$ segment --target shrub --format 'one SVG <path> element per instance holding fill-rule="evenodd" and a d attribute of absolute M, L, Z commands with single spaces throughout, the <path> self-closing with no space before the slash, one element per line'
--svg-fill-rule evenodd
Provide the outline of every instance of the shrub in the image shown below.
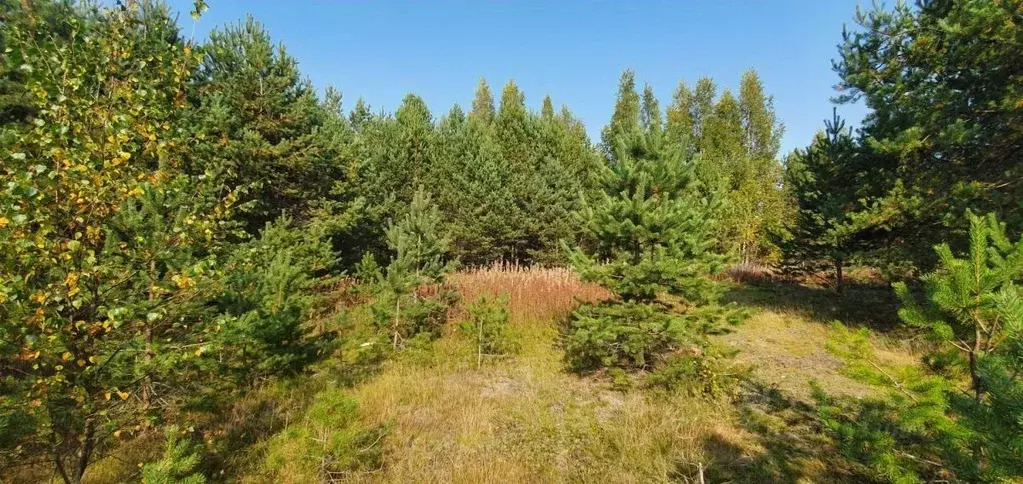
<path fill-rule="evenodd" d="M 196 471 L 202 457 L 192 441 L 180 438 L 180 431 L 176 426 L 166 428 L 166 440 L 164 454 L 160 460 L 143 466 L 142 473 L 142 483 L 147 484 L 205 484 L 207 478 Z"/>
<path fill-rule="evenodd" d="M 727 354 L 717 353 L 704 354 L 693 351 L 683 351 L 668 357 L 647 379 L 647 387 L 664 391 L 670 394 L 680 393 L 692 396 L 704 395 L 711 396 L 719 396 L 732 393 L 747 372 L 730 361 Z"/>
<path fill-rule="evenodd" d="M 484 356 L 499 356 L 512 353 L 518 350 L 518 343 L 509 332 L 509 314 L 507 306 L 507 296 L 495 300 L 485 296 L 481 296 L 467 306 L 468 319 L 462 322 L 459 328 L 462 333 L 472 338 L 477 350 L 477 368 L 481 367 Z"/>
<path fill-rule="evenodd" d="M 316 344 L 309 336 L 306 324 L 322 301 L 319 291 L 330 280 L 321 276 L 332 266 L 334 256 L 330 244 L 287 218 L 267 225 L 258 238 L 239 246 L 229 258 L 218 303 L 223 316 L 216 342 L 225 362 L 236 372 L 245 377 L 298 371 L 316 355 Z"/>
<path fill-rule="evenodd" d="M 263 469 L 272 480 L 281 481 L 286 475 L 291 482 L 329 482 L 350 473 L 373 471 L 382 465 L 382 449 L 381 442 L 387 432 L 385 427 L 366 428 L 360 423 L 357 401 L 341 389 L 332 387 L 317 394 L 311 406 L 301 420 L 289 426 L 271 440 Z"/>

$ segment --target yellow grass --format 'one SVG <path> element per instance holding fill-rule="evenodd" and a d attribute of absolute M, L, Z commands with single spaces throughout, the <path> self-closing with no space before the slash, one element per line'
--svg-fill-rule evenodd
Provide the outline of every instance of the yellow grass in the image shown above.
<path fill-rule="evenodd" d="M 708 482 L 860 482 L 821 433 L 808 402 L 808 379 L 816 378 L 828 391 L 863 396 L 871 390 L 841 375 L 839 362 L 823 349 L 830 334 L 826 298 L 821 297 L 814 312 L 788 304 L 807 295 L 788 291 L 739 293 L 742 304 L 760 309 L 732 334 L 718 337 L 721 343 L 740 349 L 738 360 L 755 366 L 756 383 L 733 401 L 714 401 L 692 397 L 656 395 L 638 388 L 623 392 L 614 390 L 609 379 L 600 375 L 580 376 L 567 371 L 558 342 L 560 323 L 580 301 L 595 301 L 609 296 L 603 288 L 580 281 L 570 270 L 496 266 L 460 272 L 451 278 L 465 302 L 482 295 L 508 295 L 512 331 L 520 340 L 520 350 L 514 355 L 485 361 L 482 369 L 477 369 L 474 347 L 458 331 L 450 330 L 426 348 L 410 348 L 388 360 L 375 375 L 351 388 L 335 385 L 344 366 L 324 362 L 319 372 L 286 391 L 304 393 L 301 397 L 282 395 L 282 407 L 289 412 L 283 429 L 239 450 L 227 479 L 234 482 L 482 483 L 585 482 L 698 482 L 701 467 Z M 369 440 L 356 440 L 347 452 L 355 456 L 374 455 L 373 464 L 349 471 L 325 472 L 320 452 L 335 434 L 370 435 Z M 357 403 L 354 420 L 337 429 L 310 410 L 320 403 L 346 397 Z M 900 361 L 911 359 L 896 347 L 882 354 Z M 112 482 L 99 477 L 91 482 Z"/>
<path fill-rule="evenodd" d="M 450 279 L 457 285 L 463 300 L 471 300 L 483 295 L 506 295 L 509 299 L 509 308 L 512 318 L 520 320 L 535 319 L 557 319 L 565 316 L 580 302 L 591 302 L 607 298 L 611 295 L 603 288 L 594 284 L 582 282 L 574 271 L 564 268 L 545 268 L 521 266 L 513 264 L 498 264 L 488 267 L 472 269 L 460 272 Z"/>

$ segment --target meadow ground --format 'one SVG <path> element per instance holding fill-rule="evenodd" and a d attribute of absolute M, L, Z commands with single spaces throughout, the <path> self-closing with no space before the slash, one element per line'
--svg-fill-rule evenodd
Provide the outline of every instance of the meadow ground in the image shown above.
<path fill-rule="evenodd" d="M 733 332 L 716 337 L 720 343 L 738 350 L 737 361 L 752 368 L 752 378 L 730 399 L 715 399 L 655 394 L 636 388 L 620 391 L 606 375 L 578 375 L 567 371 L 558 343 L 559 326 L 578 300 L 592 300 L 607 296 L 600 288 L 580 283 L 570 271 L 505 267 L 460 273 L 455 279 L 465 301 L 483 294 L 508 295 L 514 332 L 522 344 L 518 354 L 487 360 L 479 370 L 471 344 L 454 331 L 449 331 L 429 348 L 409 352 L 384 364 L 378 374 L 346 391 L 358 402 L 360 426 L 387 430 L 378 443 L 379 467 L 329 475 L 338 482 L 697 482 L 702 468 L 706 482 L 846 482 L 863 478 L 842 463 L 816 426 L 809 400 L 811 378 L 831 392 L 857 396 L 870 395 L 871 389 L 841 374 L 841 363 L 825 349 L 833 321 L 847 319 L 851 325 L 874 324 L 883 330 L 894 306 L 882 288 L 854 287 L 842 302 L 826 291 L 802 286 L 737 286 L 728 298 L 753 309 L 753 315 Z M 275 476 L 286 482 L 302 482 L 313 468 Z M 883 355 L 897 361 L 908 360 L 908 351 L 893 347 Z"/>
<path fill-rule="evenodd" d="M 216 480 L 251 482 L 452 482 L 456 483 L 579 482 L 700 482 L 701 471 L 705 482 L 870 482 L 842 461 L 819 429 L 811 405 L 809 380 L 816 380 L 827 392 L 863 397 L 873 390 L 843 375 L 841 363 L 825 349 L 834 322 L 873 328 L 884 358 L 894 363 L 912 363 L 912 352 L 886 335 L 894 318 L 895 303 L 885 288 L 855 286 L 841 300 L 826 290 L 800 285 L 736 285 L 727 298 L 752 310 L 752 316 L 728 333 L 713 337 L 723 346 L 738 350 L 735 360 L 751 369 L 750 377 L 731 397 L 714 399 L 655 393 L 639 388 L 619 389 L 606 374 L 580 375 L 567 371 L 558 342 L 560 325 L 577 303 L 607 297 L 601 288 L 582 283 L 569 270 L 498 267 L 459 273 L 454 279 L 465 302 L 484 294 L 507 296 L 513 334 L 521 344 L 516 354 L 486 359 L 478 369 L 474 346 L 451 325 L 434 343 L 403 352 L 356 376 L 354 365 L 323 364 L 315 375 L 256 391 L 231 413 L 225 433 L 245 447 L 214 465 L 234 469 L 235 475 L 214 476 Z M 348 353 L 362 350 L 357 334 L 351 337 Z M 346 448 L 341 459 L 331 448 Z M 91 482 L 103 482 L 98 471 Z"/>

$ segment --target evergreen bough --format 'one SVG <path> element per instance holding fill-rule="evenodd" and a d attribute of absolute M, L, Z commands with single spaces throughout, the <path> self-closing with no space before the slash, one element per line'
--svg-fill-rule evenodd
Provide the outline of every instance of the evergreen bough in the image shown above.
<path fill-rule="evenodd" d="M 371 285 L 375 298 L 372 308 L 377 325 L 388 332 L 394 349 L 402 346 L 407 339 L 420 335 L 435 335 L 446 318 L 447 308 L 454 302 L 456 295 L 444 284 L 446 276 L 455 269 L 456 261 L 448 259 L 449 245 L 447 237 L 441 233 L 441 215 L 428 194 L 422 190 L 417 190 L 407 213 L 396 222 L 392 221 L 386 233 L 387 243 L 393 254 L 388 265 L 382 269 L 378 267 L 372 255 L 367 253 L 360 265 L 360 277 Z"/>
<path fill-rule="evenodd" d="M 897 483 L 915 483 L 943 479 L 947 482 L 1014 482 L 1023 476 L 1023 291 L 1018 284 L 1023 280 L 1023 239 L 1011 243 L 1004 226 L 992 215 L 984 218 L 967 212 L 970 228 L 967 253 L 960 258 L 947 243 L 935 248 L 940 263 L 935 271 L 924 277 L 923 297 L 919 300 L 904 283 L 895 288 L 904 305 L 899 314 L 905 323 L 924 332 L 933 345 L 924 360 L 924 367 L 890 368 L 876 358 L 865 329 L 857 333 L 842 330 L 833 349 L 847 360 L 853 376 L 890 389 L 888 397 L 859 402 L 843 401 L 816 391 L 824 423 L 846 455 L 870 468 L 878 477 Z"/>
<path fill-rule="evenodd" d="M 664 143 L 658 131 L 621 135 L 616 143 L 614 161 L 603 174 L 603 192 L 594 199 L 585 202 L 581 215 L 584 234 L 596 242 L 593 248 L 567 248 L 568 257 L 583 279 L 604 286 L 614 294 L 614 299 L 605 303 L 583 305 L 572 315 L 567 328 L 566 350 L 572 365 L 578 369 L 605 367 L 644 368 L 656 363 L 652 358 L 689 346 L 703 346 L 703 336 L 734 314 L 716 306 L 724 288 L 711 277 L 724 270 L 728 258 L 713 251 L 718 244 L 714 237 L 720 203 L 699 189 L 690 160 L 683 159 L 677 145 Z"/>

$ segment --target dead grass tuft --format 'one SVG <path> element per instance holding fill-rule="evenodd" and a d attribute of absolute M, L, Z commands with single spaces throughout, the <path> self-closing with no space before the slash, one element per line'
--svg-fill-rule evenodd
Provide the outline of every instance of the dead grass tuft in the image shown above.
<path fill-rule="evenodd" d="M 514 264 L 496 264 L 488 267 L 476 268 L 461 271 L 450 279 L 457 285 L 463 300 L 473 300 L 482 295 L 500 296 L 507 295 L 509 299 L 509 308 L 512 318 L 522 321 L 554 318 L 559 319 L 567 315 L 580 302 L 591 302 L 610 298 L 608 291 L 598 285 L 581 281 L 576 273 L 570 269 L 533 267 Z"/>

